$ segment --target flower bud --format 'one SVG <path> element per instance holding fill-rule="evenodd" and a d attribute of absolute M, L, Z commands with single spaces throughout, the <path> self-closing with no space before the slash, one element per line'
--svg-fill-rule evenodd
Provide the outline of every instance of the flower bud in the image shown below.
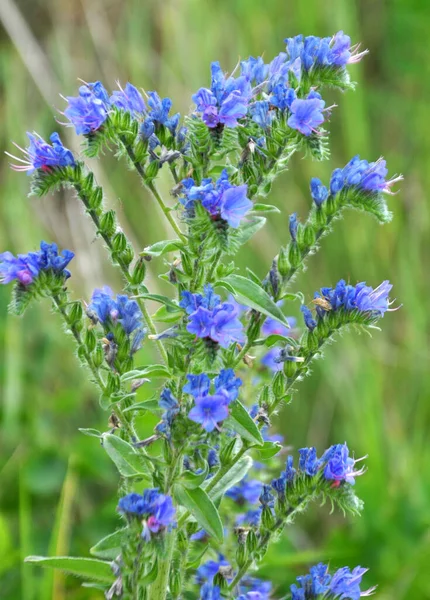
<path fill-rule="evenodd" d="M 248 552 L 246 546 L 246 544 L 242 544 L 238 546 L 236 553 L 236 561 L 239 568 L 240 568 L 245 565 L 246 562 L 248 558 Z"/>
<path fill-rule="evenodd" d="M 82 320 L 83 315 L 83 311 L 81 303 L 78 301 L 74 302 L 73 302 L 69 310 L 69 319 L 71 324 L 74 325 L 78 322 Z"/>
<path fill-rule="evenodd" d="M 103 349 L 101 344 L 97 344 L 95 351 L 92 358 L 94 366 L 98 369 L 103 363 L 104 358 L 104 354 Z"/>
<path fill-rule="evenodd" d="M 89 200 L 89 206 L 93 211 L 97 212 L 101 209 L 103 202 L 103 192 L 101 187 L 97 186 L 91 191 L 88 198 Z"/>
<path fill-rule="evenodd" d="M 100 231 L 104 234 L 110 237 L 115 232 L 116 226 L 116 218 L 114 210 L 109 210 L 102 215 L 100 219 Z"/>
<path fill-rule="evenodd" d="M 289 378 L 293 377 L 297 369 L 297 363 L 292 361 L 285 361 L 284 364 L 284 371 L 285 375 Z"/>
<path fill-rule="evenodd" d="M 97 338 L 95 333 L 93 329 L 87 329 L 85 333 L 85 344 L 87 348 L 90 353 L 94 351 L 96 347 L 97 342 Z"/>
<path fill-rule="evenodd" d="M 169 587 L 172 597 L 176 598 L 180 596 L 182 586 L 181 577 L 181 573 L 179 569 L 172 568 L 171 571 L 169 581 Z"/>
<path fill-rule="evenodd" d="M 261 324 L 259 315 L 257 313 L 253 313 L 247 330 L 247 335 L 248 341 L 253 341 L 258 338 L 258 337 L 260 333 Z"/>
<path fill-rule="evenodd" d="M 246 541 L 246 547 L 249 554 L 252 555 L 253 553 L 256 549 L 258 545 L 258 539 L 256 533 L 251 529 L 248 533 Z"/>
<path fill-rule="evenodd" d="M 119 391 L 120 387 L 120 379 L 119 375 L 109 372 L 108 374 L 106 386 L 106 391 L 108 395 L 111 395 L 116 392 Z"/>
<path fill-rule="evenodd" d="M 235 447 L 236 441 L 237 440 L 233 439 L 227 445 L 222 448 L 219 455 L 221 465 L 225 465 L 229 464 L 232 458 L 234 449 Z"/>
<path fill-rule="evenodd" d="M 138 285 L 142 283 L 145 277 L 146 271 L 146 266 L 145 262 L 143 258 L 139 258 L 136 263 L 133 270 L 132 275 L 132 280 L 133 284 Z"/>
<path fill-rule="evenodd" d="M 127 240 L 123 232 L 117 232 L 114 236 L 112 242 L 112 246 L 114 251 L 118 253 L 121 253 L 125 251 L 127 246 Z"/>
<path fill-rule="evenodd" d="M 124 251 L 120 253 L 121 260 L 122 260 L 128 267 L 134 258 L 134 251 L 132 247 L 128 242 Z"/>
<path fill-rule="evenodd" d="M 325 208 L 321 207 L 316 210 L 315 217 L 315 222 L 318 229 L 320 229 L 326 226 L 326 223 Z"/>
<path fill-rule="evenodd" d="M 150 183 L 157 175 L 159 170 L 159 164 L 157 160 L 153 160 L 155 161 L 150 162 L 145 172 L 145 177 L 146 183 Z"/>
<path fill-rule="evenodd" d="M 337 205 L 336 198 L 333 196 L 329 196 L 326 202 L 325 207 L 325 211 L 327 216 L 331 216 L 335 214 L 337 209 Z"/>
<path fill-rule="evenodd" d="M 227 580 L 223 575 L 222 573 L 218 572 L 215 576 L 213 581 L 215 586 L 219 586 L 220 590 L 226 592 L 228 589 L 228 585 L 229 585 Z"/>
<path fill-rule="evenodd" d="M 282 371 L 277 371 L 272 381 L 272 390 L 274 395 L 276 399 L 281 398 L 285 395 L 287 387 L 287 382 L 284 375 Z"/>
<path fill-rule="evenodd" d="M 316 335 L 315 330 L 308 330 L 306 340 L 306 346 L 309 351 L 313 353 L 317 351 L 319 346 L 318 340 L 318 336 Z"/>
<path fill-rule="evenodd" d="M 181 253 L 181 260 L 182 266 L 184 273 L 188 275 L 192 275 L 193 269 L 191 260 L 188 254 L 184 253 Z"/>
<path fill-rule="evenodd" d="M 282 278 L 287 276 L 290 269 L 290 266 L 288 258 L 287 250 L 283 247 L 282 246 L 279 252 L 277 264 L 278 268 L 278 271 Z"/>
<path fill-rule="evenodd" d="M 275 523 L 275 519 L 271 509 L 271 508 L 267 505 L 263 507 L 261 519 L 262 526 L 266 529 L 270 531 L 273 527 Z"/>
<path fill-rule="evenodd" d="M 291 267 L 295 269 L 296 268 L 300 265 L 301 259 L 301 253 L 298 247 L 297 243 L 294 242 L 289 245 L 288 253 L 288 257 Z"/>
<path fill-rule="evenodd" d="M 303 240 L 306 247 L 309 248 L 313 246 L 315 242 L 315 232 L 312 226 L 308 225 L 307 224 L 304 228 L 303 236 Z"/>

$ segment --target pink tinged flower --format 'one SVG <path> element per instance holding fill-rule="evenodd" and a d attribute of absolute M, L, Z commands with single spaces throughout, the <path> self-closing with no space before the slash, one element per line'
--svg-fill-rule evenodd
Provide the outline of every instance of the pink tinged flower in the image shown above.
<path fill-rule="evenodd" d="M 324 101 L 317 98 L 312 98 L 310 99 L 298 99 L 294 100 L 291 106 L 291 113 L 292 113 L 287 122 L 290 127 L 297 130 L 304 135 L 308 136 L 315 132 L 317 127 L 324 122 L 324 116 L 322 112 L 325 105 Z"/>

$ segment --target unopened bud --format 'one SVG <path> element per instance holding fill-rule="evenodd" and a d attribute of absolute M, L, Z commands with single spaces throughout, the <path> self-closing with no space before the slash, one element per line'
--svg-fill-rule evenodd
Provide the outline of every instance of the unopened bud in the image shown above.
<path fill-rule="evenodd" d="M 220 461 L 222 465 L 226 465 L 229 464 L 232 458 L 236 442 L 235 438 L 234 440 L 233 438 L 227 445 L 222 448 L 219 455 Z"/>
<path fill-rule="evenodd" d="M 284 375 L 282 371 L 277 371 L 272 381 L 272 388 L 275 398 L 281 398 L 286 394 L 287 383 Z"/>
<path fill-rule="evenodd" d="M 297 244 L 297 243 L 294 242 L 289 245 L 288 256 L 289 261 L 292 268 L 297 268 L 299 265 L 301 261 L 301 253 Z"/>
<path fill-rule="evenodd" d="M 238 546 L 236 553 L 236 561 L 239 568 L 240 568 L 245 565 L 246 562 L 248 557 L 248 552 L 245 544 L 242 544 Z"/>
<path fill-rule="evenodd" d="M 264 528 L 270 531 L 273 527 L 275 523 L 275 518 L 270 507 L 268 506 L 264 506 L 262 512 L 261 521 Z"/>
<path fill-rule="evenodd" d="M 303 240 L 306 247 L 309 248 L 313 246 L 315 242 L 315 233 L 313 227 L 309 225 L 306 225 L 304 229 L 303 236 Z"/>
<path fill-rule="evenodd" d="M 104 352 L 101 344 L 99 342 L 96 347 L 95 351 L 92 358 L 94 366 L 98 368 L 103 364 L 104 356 Z"/>
<path fill-rule="evenodd" d="M 287 276 L 290 269 L 290 265 L 287 252 L 285 248 L 283 247 L 282 246 L 279 252 L 277 264 L 278 268 L 278 271 L 282 278 Z"/>
<path fill-rule="evenodd" d="M 285 375 L 289 378 L 293 377 L 297 369 L 297 363 L 292 361 L 285 361 L 284 364 L 284 371 Z"/>
<path fill-rule="evenodd" d="M 96 347 L 97 342 L 97 338 L 95 333 L 93 329 L 87 329 L 85 333 L 85 344 L 87 348 L 90 353 L 94 351 Z"/>
<path fill-rule="evenodd" d="M 258 545 L 258 541 L 256 533 L 251 529 L 248 533 L 246 541 L 246 545 L 248 553 L 252 555 L 253 553 L 256 549 Z"/>
<path fill-rule="evenodd" d="M 104 234 L 110 237 L 115 232 L 116 226 L 116 220 L 115 211 L 109 210 L 102 215 L 100 219 L 100 231 Z"/>
<path fill-rule="evenodd" d="M 112 240 L 112 246 L 114 251 L 118 253 L 120 253 L 124 252 L 127 246 L 127 240 L 123 232 L 117 232 L 114 236 Z"/>
<path fill-rule="evenodd" d="M 79 301 L 75 301 L 71 306 L 69 310 L 69 319 L 72 325 L 82 320 L 83 315 L 83 311 L 81 303 Z"/>
<path fill-rule="evenodd" d="M 145 172 L 145 178 L 148 183 L 149 183 L 157 176 L 159 169 L 159 164 L 157 160 L 153 160 L 155 161 L 150 162 Z"/>
<path fill-rule="evenodd" d="M 133 284 L 138 285 L 142 283 L 145 277 L 146 271 L 146 266 L 145 262 L 143 258 L 139 258 L 136 263 L 133 270 L 132 274 L 132 278 Z"/>

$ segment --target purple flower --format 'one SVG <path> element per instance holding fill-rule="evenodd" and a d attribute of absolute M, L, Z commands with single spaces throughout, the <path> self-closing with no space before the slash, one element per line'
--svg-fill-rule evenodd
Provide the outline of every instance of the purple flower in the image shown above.
<path fill-rule="evenodd" d="M 291 107 L 291 115 L 288 120 L 287 123 L 290 127 L 297 130 L 305 136 L 309 136 L 316 131 L 316 128 L 324 122 L 323 110 L 326 103 L 322 100 L 317 98 L 312 98 L 310 99 L 297 99 L 292 102 Z"/>
<path fill-rule="evenodd" d="M 222 369 L 219 374 L 214 381 L 215 391 L 225 397 L 227 404 L 237 399 L 242 382 L 240 378 L 236 377 L 232 369 Z"/>
<path fill-rule="evenodd" d="M 303 305 L 300 308 L 300 309 L 303 315 L 306 327 L 311 331 L 313 331 L 317 325 L 317 324 L 313 316 L 311 311 L 307 306 Z"/>
<path fill-rule="evenodd" d="M 238 228 L 242 219 L 253 206 L 252 202 L 247 197 L 247 185 L 233 186 L 229 181 L 227 172 L 225 168 L 216 183 L 211 178 L 203 179 L 201 186 L 196 186 L 193 179 L 190 178 L 182 182 L 185 194 L 185 198 L 181 200 L 187 211 L 190 216 L 194 216 L 193 209 L 194 202 L 199 201 L 209 213 L 213 219 L 222 218 L 233 228 Z"/>
<path fill-rule="evenodd" d="M 112 291 L 107 285 L 103 288 L 94 290 L 88 309 L 103 326 L 105 333 L 109 334 L 114 338 L 116 323 L 120 324 L 125 333 L 131 342 L 130 352 L 133 353 L 139 349 L 144 336 L 143 322 L 143 315 L 136 301 L 130 299 L 125 295 L 118 295 L 115 299 Z"/>
<path fill-rule="evenodd" d="M 294 213 L 290 215 L 289 220 L 289 231 L 293 242 L 295 242 L 297 237 L 298 222 L 297 217 L 297 213 Z"/>
<path fill-rule="evenodd" d="M 212 80 L 211 85 L 211 89 L 201 88 L 192 98 L 197 106 L 196 111 L 202 113 L 203 122 L 210 128 L 215 128 L 220 124 L 229 127 L 236 127 L 238 124 L 238 119 L 242 118 L 246 115 L 248 107 L 248 103 L 251 96 L 251 87 L 248 79 L 245 75 L 237 78 L 230 77 L 226 79 L 218 62 L 213 62 L 211 66 Z"/>
<path fill-rule="evenodd" d="M 221 596 L 220 587 L 207 582 L 201 587 L 200 594 L 200 600 L 221 600 Z"/>
<path fill-rule="evenodd" d="M 247 594 L 248 600 L 269 600 L 270 595 L 272 588 L 272 584 L 268 581 L 264 581 L 254 577 L 249 576 L 245 576 L 240 583 L 239 589 L 242 594 Z"/>
<path fill-rule="evenodd" d="M 219 343 L 220 347 L 227 348 L 233 341 L 243 342 L 244 338 L 243 333 L 243 326 L 238 317 L 238 311 L 236 307 L 227 302 L 221 303 L 219 297 L 214 294 L 211 285 L 205 286 L 205 295 L 195 294 L 184 292 L 181 299 L 180 306 L 186 310 L 189 315 L 189 322 L 186 329 L 200 338 L 207 338 Z"/>
<path fill-rule="evenodd" d="M 260 523 L 261 519 L 262 509 L 260 506 L 258 509 L 250 510 L 245 513 L 238 515 L 236 519 L 236 526 L 245 525 L 253 527 L 258 527 Z"/>
<path fill-rule="evenodd" d="M 146 112 L 146 106 L 141 94 L 135 86 L 128 82 L 125 87 L 125 89 L 120 88 L 119 90 L 114 91 L 110 99 L 110 103 L 122 110 L 129 113 L 134 116 L 140 116 Z"/>
<path fill-rule="evenodd" d="M 39 169 L 48 172 L 57 167 L 75 166 L 75 161 L 72 152 L 65 147 L 63 145 L 58 134 L 54 132 L 50 137 L 51 145 L 44 141 L 42 137 L 35 133 L 31 134 L 27 131 L 27 135 L 30 141 L 30 145 L 26 150 L 15 144 L 14 144 L 24 155 L 24 159 L 14 156 L 6 152 L 7 155 L 21 163 L 20 165 L 11 165 L 14 170 L 21 172 L 27 171 L 29 175 Z"/>
<path fill-rule="evenodd" d="M 176 512 L 171 497 L 163 494 L 159 493 L 157 488 L 144 490 L 143 495 L 135 493 L 130 493 L 119 500 L 118 511 L 131 517 L 136 517 L 143 518 L 142 525 L 143 523 L 142 537 L 148 542 L 151 538 L 151 534 L 156 534 L 174 525 Z"/>
<path fill-rule="evenodd" d="M 40 250 L 36 252 L 31 252 L 25 255 L 21 254 L 15 257 L 11 252 L 5 252 L 0 254 L 0 283 L 7 284 L 15 280 L 25 286 L 31 285 L 41 271 L 50 271 L 67 279 L 70 277 L 70 272 L 66 267 L 74 256 L 74 253 L 68 250 L 64 250 L 59 254 L 57 244 L 49 244 L 43 241 L 40 243 Z"/>
<path fill-rule="evenodd" d="M 396 176 L 389 180 L 386 179 L 387 175 L 386 161 L 381 158 L 374 162 L 369 163 L 367 160 L 363 160 L 356 154 L 347 164 L 343 169 L 338 168 L 333 171 L 330 183 L 330 190 L 333 196 L 344 188 L 356 187 L 366 192 L 373 193 L 384 193 L 393 194 L 391 187 L 403 179 L 402 175 Z"/>
<path fill-rule="evenodd" d="M 209 393 L 210 385 L 210 379 L 206 374 L 203 373 L 198 375 L 187 374 L 188 383 L 183 387 L 183 392 L 191 395 L 195 398 L 205 396 Z"/>
<path fill-rule="evenodd" d="M 319 466 L 315 447 L 305 448 L 299 449 L 299 453 L 300 457 L 299 462 L 299 468 L 301 472 L 309 476 L 313 476 L 317 473 Z"/>
<path fill-rule="evenodd" d="M 354 468 L 357 461 L 350 457 L 349 456 L 349 450 L 347 444 L 338 444 L 329 448 L 320 459 L 320 463 L 324 464 L 323 476 L 327 480 L 333 481 L 334 485 L 340 485 L 341 482 L 345 481 L 354 486 L 356 476 L 360 476 L 365 472 L 364 468 L 356 470 Z"/>
<path fill-rule="evenodd" d="M 195 400 L 195 405 L 188 414 L 188 418 L 197 423 L 200 423 L 207 432 L 211 432 L 215 429 L 218 429 L 218 424 L 226 419 L 229 414 L 224 395 L 216 394 L 212 396 L 208 395 Z"/>
<path fill-rule="evenodd" d="M 229 567 L 229 563 L 224 558 L 222 555 L 219 555 L 219 561 L 210 560 L 204 563 L 199 567 L 196 572 L 196 583 L 202 583 L 206 581 L 211 583 L 218 572 L 224 567 Z"/>
<path fill-rule="evenodd" d="M 65 110 L 64 114 L 75 128 L 76 134 L 81 134 L 85 135 L 90 134 L 98 130 L 106 120 L 108 116 L 108 112 L 109 100 L 106 92 L 100 82 L 95 82 L 97 83 L 84 85 L 79 88 L 79 97 L 65 97 L 69 105 Z"/>
<path fill-rule="evenodd" d="M 258 85 L 262 84 L 267 78 L 269 70 L 269 66 L 265 65 L 264 61 L 262 57 L 254 58 L 255 57 L 250 57 L 246 60 L 241 61 L 241 75 L 245 77 L 251 84 Z"/>
<path fill-rule="evenodd" d="M 310 569 L 310 573 L 304 576 L 297 577 L 298 585 L 294 584 L 289 588 L 292 594 L 292 600 L 305 600 L 324 596 L 329 590 L 329 586 L 331 578 L 330 574 L 328 572 L 328 566 L 320 563 Z"/>
<path fill-rule="evenodd" d="M 266 129 L 270 126 L 275 114 L 270 109 L 270 105 L 268 101 L 257 101 L 252 104 L 250 108 L 250 113 L 253 121 L 257 123 L 261 128 Z"/>
<path fill-rule="evenodd" d="M 328 191 L 327 189 L 318 178 L 312 178 L 310 184 L 311 194 L 314 201 L 317 207 L 319 208 L 328 196 Z"/>
<path fill-rule="evenodd" d="M 367 569 L 357 566 L 352 571 L 347 567 L 343 567 L 334 573 L 329 586 L 330 593 L 340 600 L 346 599 L 351 600 L 358 600 L 362 596 L 368 596 L 375 590 L 373 589 L 368 590 L 365 592 L 361 592 L 360 587 L 362 578 Z"/>
<path fill-rule="evenodd" d="M 272 93 L 270 97 L 270 104 L 283 111 L 290 109 L 292 104 L 296 99 L 296 93 L 294 89 L 288 86 L 287 86 L 285 82 L 280 82 L 274 86 Z"/>

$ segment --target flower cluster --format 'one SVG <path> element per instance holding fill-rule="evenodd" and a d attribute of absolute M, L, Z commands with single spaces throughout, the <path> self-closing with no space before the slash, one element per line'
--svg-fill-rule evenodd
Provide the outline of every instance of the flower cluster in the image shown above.
<path fill-rule="evenodd" d="M 332 487 L 338 487 L 344 482 L 351 485 L 355 484 L 355 477 L 362 475 L 366 469 L 362 468 L 356 471 L 355 465 L 360 459 L 355 460 L 349 456 L 349 451 L 347 443 L 334 445 L 327 449 L 322 456 L 318 459 L 315 447 L 307 448 L 303 448 L 299 450 L 299 463 L 297 471 L 293 466 L 294 462 L 292 456 L 288 456 L 286 464 L 286 468 L 281 474 L 279 478 L 272 480 L 271 484 L 272 488 L 276 491 L 279 497 L 283 497 L 289 485 L 293 485 L 297 477 L 304 476 L 313 477 L 320 474 L 323 479 L 331 483 Z"/>
<path fill-rule="evenodd" d="M 113 292 L 107 285 L 102 288 L 94 290 L 87 312 L 90 318 L 101 323 L 109 341 L 115 341 L 118 325 L 130 341 L 130 354 L 134 354 L 140 347 L 145 333 L 142 322 L 143 316 L 138 304 L 135 300 L 131 300 L 127 295 L 117 295 L 115 299 Z"/>
<path fill-rule="evenodd" d="M 135 493 L 131 493 L 121 498 L 118 504 L 118 511 L 130 518 L 137 517 L 142 520 L 143 529 L 141 536 L 146 541 L 150 541 L 152 534 L 157 534 L 163 531 L 167 528 L 174 526 L 176 511 L 170 496 L 159 493 L 157 488 L 144 490 L 143 495 Z"/>
<path fill-rule="evenodd" d="M 298 331 L 296 327 L 297 320 L 293 317 L 287 317 L 287 321 L 290 327 L 289 328 L 272 318 L 267 317 L 261 329 L 262 336 L 278 335 L 280 336 L 293 338 L 297 337 Z M 286 361 L 294 361 L 298 358 L 289 354 L 289 347 L 283 348 L 273 347 L 261 358 L 261 363 L 266 367 L 273 371 L 281 371 L 283 368 L 283 363 Z"/>
<path fill-rule="evenodd" d="M 402 180 L 402 176 L 396 176 L 389 180 L 386 179 L 388 173 L 385 160 L 381 158 L 374 162 L 369 162 L 356 155 L 347 164 L 344 168 L 338 168 L 333 171 L 330 181 L 330 194 L 334 196 L 343 190 L 347 190 L 350 188 L 356 188 L 366 193 L 374 194 L 381 193 L 393 194 L 391 187 L 396 183 Z M 318 178 L 313 178 L 310 184 L 312 197 L 319 208 L 329 195 L 329 191 Z"/>
<path fill-rule="evenodd" d="M 208 284 L 204 289 L 204 295 L 191 293 L 187 291 L 182 292 L 182 297 L 180 305 L 186 311 L 189 316 L 189 321 L 187 326 L 187 330 L 198 337 L 214 342 L 224 348 L 228 348 L 231 343 L 235 341 L 240 343 L 244 342 L 243 326 L 238 317 L 239 310 L 236 305 L 228 302 L 221 302 L 220 297 L 213 292 L 212 286 Z"/>
<path fill-rule="evenodd" d="M 210 215 L 212 220 L 225 220 L 232 228 L 238 228 L 242 219 L 253 206 L 252 202 L 247 197 L 247 184 L 238 186 L 232 185 L 229 181 L 227 170 L 225 168 L 216 183 L 211 178 L 203 179 L 201 185 L 197 185 L 191 177 L 182 181 L 185 197 L 181 201 L 185 208 L 188 216 L 192 217 L 194 214 L 194 206 L 195 202 L 200 202 Z"/>
<path fill-rule="evenodd" d="M 228 405 L 238 397 L 239 388 L 242 384 L 241 378 L 236 378 L 232 369 L 223 369 L 213 381 L 214 393 L 210 394 L 211 379 L 204 373 L 197 375 L 187 375 L 188 382 L 183 388 L 183 392 L 193 396 L 195 405 L 188 414 L 188 418 L 195 422 L 199 423 L 208 433 L 217 428 L 219 423 L 225 420 L 229 415 Z"/>
<path fill-rule="evenodd" d="M 33 134 L 26 132 L 31 144 L 26 150 L 15 144 L 15 145 L 24 155 L 24 159 L 14 156 L 6 152 L 7 155 L 21 163 L 20 165 L 11 165 L 15 171 L 26 171 L 30 175 L 40 168 L 43 172 L 48 172 L 57 167 L 75 166 L 75 161 L 72 152 L 63 146 L 58 133 L 52 133 L 50 137 L 51 145 L 46 142 L 42 137 L 35 133 Z"/>
<path fill-rule="evenodd" d="M 298 69 L 298 65 L 305 71 L 309 71 L 313 68 L 325 66 L 336 68 L 342 68 L 349 64 L 359 62 L 364 55 L 367 54 L 367 50 L 362 52 L 358 52 L 359 45 L 351 46 L 351 42 L 350 37 L 339 31 L 332 37 L 320 38 L 316 36 L 306 36 L 300 35 L 284 40 L 287 46 L 288 60 L 290 64 L 295 63 Z"/>
<path fill-rule="evenodd" d="M 349 312 L 356 311 L 360 313 L 365 313 L 372 317 L 377 318 L 383 317 L 385 313 L 390 310 L 389 294 L 393 286 L 387 280 L 383 282 L 376 288 L 368 287 L 365 282 L 360 282 L 356 286 L 348 285 L 344 280 L 340 280 L 334 288 L 321 288 L 320 292 L 314 293 L 314 303 L 316 306 L 316 311 L 319 318 L 323 319 L 326 314 L 341 311 Z M 317 324 L 308 307 L 302 305 L 301 309 L 304 316 L 305 323 L 309 330 L 313 330 Z"/>
<path fill-rule="evenodd" d="M 368 596 L 374 591 L 374 587 L 362 592 L 360 588 L 363 575 L 368 571 L 360 566 L 355 567 L 352 571 L 347 567 L 340 568 L 331 576 L 329 572 L 328 566 L 320 562 L 319 564 L 311 568 L 308 575 L 297 577 L 297 584 L 291 585 L 290 589 L 292 596 L 291 600 L 316 600 L 323 597 L 329 599 L 359 600 L 360 597 Z"/>
<path fill-rule="evenodd" d="M 148 139 L 152 136 L 158 126 L 163 125 L 174 134 L 180 119 L 179 113 L 169 117 L 172 101 L 168 98 L 161 99 L 155 90 L 148 93 L 148 104 L 151 111 L 147 109 L 143 96 L 135 86 L 128 82 L 124 89 L 119 85 L 119 90 L 114 91 L 110 97 L 107 91 L 101 82 L 97 82 L 84 85 L 79 88 L 79 97 L 67 97 L 68 106 L 63 113 L 75 128 L 77 134 L 89 135 L 99 130 L 108 118 L 111 110 L 115 107 L 130 114 L 139 121 L 143 121 L 141 125 L 141 133 L 143 138 Z"/>
<path fill-rule="evenodd" d="M 248 79 L 244 76 L 226 78 L 218 62 L 211 63 L 211 88 L 201 88 L 194 94 L 192 98 L 196 105 L 197 112 L 202 113 L 202 121 L 210 128 L 214 128 L 218 126 L 236 127 L 239 119 L 243 118 L 247 114 L 248 104 L 251 97 L 251 87 Z"/>
<path fill-rule="evenodd" d="M 40 251 L 26 253 L 15 256 L 9 251 L 0 254 L 0 283 L 7 284 L 15 280 L 24 286 L 28 286 L 33 283 L 41 271 L 51 272 L 60 277 L 66 279 L 70 277 L 70 272 L 66 267 L 75 255 L 69 250 L 63 250 L 60 254 L 55 243 L 49 244 L 43 240 L 40 245 Z"/>

